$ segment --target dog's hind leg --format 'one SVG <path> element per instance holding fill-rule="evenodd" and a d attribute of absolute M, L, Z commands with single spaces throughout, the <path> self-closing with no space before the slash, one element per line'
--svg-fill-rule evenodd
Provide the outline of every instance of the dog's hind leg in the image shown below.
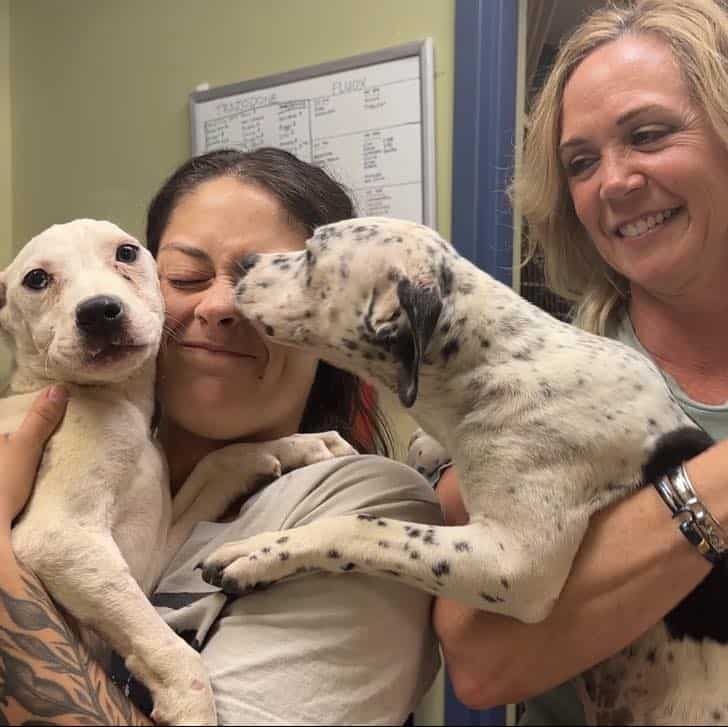
<path fill-rule="evenodd" d="M 154 702 L 153 720 L 167 724 L 217 725 L 215 705 L 210 683 L 200 655 L 172 631 L 155 610 L 131 575 L 127 565 L 110 535 L 102 531 L 67 527 L 54 538 L 52 533 L 44 534 L 54 545 L 36 558 L 26 558 L 26 562 L 34 571 L 57 602 L 82 625 L 92 629 L 123 657 L 130 672 L 151 691 Z"/>
<path fill-rule="evenodd" d="M 362 573 L 395 579 L 421 589 L 461 601 L 483 610 L 506 614 L 527 622 L 540 621 L 548 615 L 564 584 L 587 522 L 575 518 L 556 535 L 543 528 L 528 533 L 528 539 L 521 536 L 513 525 L 482 518 L 460 527 L 439 527 L 398 521 L 360 514 L 335 518 L 282 532 L 261 534 L 245 540 L 224 545 L 202 563 L 204 579 L 232 593 L 242 593 L 314 570 L 335 573 Z"/>

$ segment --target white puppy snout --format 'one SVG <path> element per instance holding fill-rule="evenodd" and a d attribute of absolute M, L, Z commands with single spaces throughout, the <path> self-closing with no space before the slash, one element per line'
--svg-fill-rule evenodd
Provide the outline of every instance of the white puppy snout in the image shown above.
<path fill-rule="evenodd" d="M 75 314 L 76 324 L 79 330 L 86 336 L 104 339 L 110 339 L 122 332 L 126 318 L 124 304 L 118 296 L 98 295 L 87 299 L 78 304 Z"/>

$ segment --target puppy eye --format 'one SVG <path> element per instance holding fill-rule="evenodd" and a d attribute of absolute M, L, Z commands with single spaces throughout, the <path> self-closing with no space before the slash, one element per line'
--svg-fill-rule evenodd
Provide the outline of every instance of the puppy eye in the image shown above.
<path fill-rule="evenodd" d="M 138 247 L 130 244 L 123 244 L 118 247 L 116 251 L 116 260 L 127 264 L 136 261 L 138 254 Z"/>
<path fill-rule="evenodd" d="M 41 290 L 47 287 L 50 281 L 50 276 L 44 269 L 33 269 L 25 275 L 22 282 L 23 286 L 35 290 Z"/>

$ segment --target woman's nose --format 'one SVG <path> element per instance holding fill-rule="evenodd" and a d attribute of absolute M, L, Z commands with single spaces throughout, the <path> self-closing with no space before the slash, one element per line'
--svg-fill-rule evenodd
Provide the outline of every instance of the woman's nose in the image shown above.
<path fill-rule="evenodd" d="M 239 322 L 240 317 L 234 305 L 234 292 L 231 284 L 224 281 L 217 281 L 209 287 L 195 309 L 195 314 L 198 319 L 209 326 L 218 327 L 230 327 Z"/>
<path fill-rule="evenodd" d="M 604 200 L 618 200 L 647 185 L 645 176 L 630 159 L 629 153 L 611 153 L 603 156 L 601 164 L 602 181 L 600 187 L 600 197 Z"/>

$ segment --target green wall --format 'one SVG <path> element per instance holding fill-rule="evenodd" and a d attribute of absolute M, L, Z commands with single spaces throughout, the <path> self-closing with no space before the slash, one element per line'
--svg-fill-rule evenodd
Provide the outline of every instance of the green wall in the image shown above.
<path fill-rule="evenodd" d="M 141 237 L 146 203 L 166 174 L 189 154 L 188 95 L 199 83 L 226 84 L 383 48 L 430 36 L 434 38 L 436 77 L 436 110 L 439 228 L 449 234 L 453 68 L 454 0 L 10 0 L 13 160 L 13 229 L 16 248 L 50 224 L 81 216 L 111 219 Z M 0 0 L 0 34 L 7 14 L 8 0 Z M 6 126 L 0 116 L 0 143 Z"/>

